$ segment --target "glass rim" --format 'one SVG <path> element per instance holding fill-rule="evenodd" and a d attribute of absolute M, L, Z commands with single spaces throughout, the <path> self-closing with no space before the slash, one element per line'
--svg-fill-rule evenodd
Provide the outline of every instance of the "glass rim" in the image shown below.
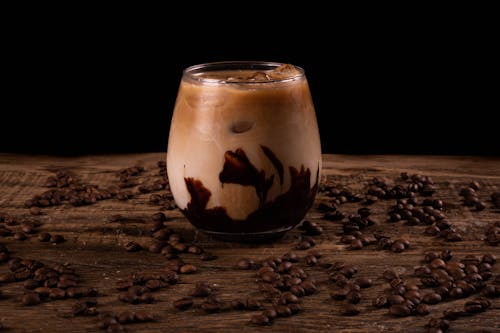
<path fill-rule="evenodd" d="M 257 85 L 274 83 L 289 82 L 305 77 L 305 73 L 304 68 L 288 63 L 261 61 L 222 61 L 218 62 L 211 62 L 194 65 L 186 68 L 183 72 L 183 78 L 187 78 L 196 82 L 207 84 L 248 85 Z M 207 72 L 221 70 L 271 70 L 279 67 L 283 65 L 291 65 L 299 72 L 294 74 L 280 78 L 272 78 L 264 81 L 254 81 L 246 80 L 230 81 L 222 79 L 208 78 L 195 75 Z"/>

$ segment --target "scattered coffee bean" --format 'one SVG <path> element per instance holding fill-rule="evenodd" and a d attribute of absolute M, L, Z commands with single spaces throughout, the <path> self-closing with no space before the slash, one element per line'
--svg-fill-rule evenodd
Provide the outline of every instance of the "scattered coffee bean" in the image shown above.
<path fill-rule="evenodd" d="M 29 306 L 36 305 L 40 303 L 40 299 L 38 294 L 36 293 L 31 292 L 29 293 L 25 293 L 22 298 L 22 301 L 23 305 Z"/>
<path fill-rule="evenodd" d="M 351 241 L 349 248 L 352 250 L 359 250 L 363 248 L 363 244 L 361 240 L 359 239 L 353 239 L 355 240 Z"/>
<path fill-rule="evenodd" d="M 183 311 L 189 309 L 193 304 L 193 299 L 189 297 L 185 297 L 174 301 L 174 303 L 173 303 L 176 308 Z"/>
<path fill-rule="evenodd" d="M 279 317 L 288 317 L 292 315 L 292 311 L 291 310 L 288 306 L 284 305 L 277 305 L 279 306 L 275 306 L 274 309 Z"/>
<path fill-rule="evenodd" d="M 403 304 L 399 304 L 395 305 L 392 305 L 389 309 L 389 313 L 395 316 L 401 317 L 408 316 L 411 314 L 411 310 L 410 309 L 407 305 Z"/>
<path fill-rule="evenodd" d="M 195 288 L 191 294 L 191 296 L 198 297 L 206 297 L 210 295 L 212 291 L 208 283 L 202 282 L 201 283 L 197 283 L 195 286 Z"/>
<path fill-rule="evenodd" d="M 430 313 L 430 309 L 428 305 L 426 304 L 420 304 L 416 306 L 416 311 L 419 315 L 423 315 L 424 316 L 429 314 Z"/>
<path fill-rule="evenodd" d="M 372 280 L 369 278 L 364 277 L 362 278 L 358 278 L 355 280 L 356 284 L 357 284 L 362 288 L 368 288 L 372 286 Z"/>
<path fill-rule="evenodd" d="M 13 237 L 15 240 L 19 240 L 22 241 L 27 239 L 28 238 L 26 234 L 23 232 L 18 232 L 14 233 Z"/>
<path fill-rule="evenodd" d="M 253 260 L 245 258 L 241 259 L 240 259 L 237 264 L 237 268 L 244 270 L 247 270 L 255 268 L 255 263 Z"/>
<path fill-rule="evenodd" d="M 206 251 L 202 253 L 199 258 L 203 261 L 209 261 L 217 259 L 217 258 L 218 257 L 210 252 L 206 252 Z"/>
<path fill-rule="evenodd" d="M 355 316 L 359 314 L 360 312 L 360 308 L 353 304 L 346 304 L 342 310 L 341 314 L 345 316 Z"/>
<path fill-rule="evenodd" d="M 52 235 L 50 239 L 50 242 L 53 244 L 57 244 L 65 242 L 65 238 L 61 235 Z"/>
<path fill-rule="evenodd" d="M 250 320 L 252 324 L 259 325 L 266 325 L 270 324 L 270 320 L 269 319 L 266 315 L 262 314 L 256 314 L 258 315 L 253 315 Z"/>
<path fill-rule="evenodd" d="M 389 304 L 387 297 L 383 296 L 380 296 L 373 300 L 372 305 L 378 308 L 382 308 L 388 306 Z"/>
<path fill-rule="evenodd" d="M 135 313 L 130 311 L 125 311 L 120 313 L 119 313 L 117 317 L 117 321 L 121 324 L 125 324 L 134 322 L 136 318 L 135 317 Z"/>
<path fill-rule="evenodd" d="M 197 270 L 196 266 L 195 266 L 191 264 L 183 264 L 179 269 L 179 273 L 184 274 L 192 274 L 196 272 Z"/>
<path fill-rule="evenodd" d="M 44 232 L 45 233 L 40 233 L 38 236 L 38 240 L 41 242 L 48 242 L 50 241 L 52 236 L 48 233 Z"/>
<path fill-rule="evenodd" d="M 155 318 L 153 314 L 149 312 L 145 311 L 137 311 L 135 314 L 135 320 L 139 322 L 150 322 L 155 320 Z"/>

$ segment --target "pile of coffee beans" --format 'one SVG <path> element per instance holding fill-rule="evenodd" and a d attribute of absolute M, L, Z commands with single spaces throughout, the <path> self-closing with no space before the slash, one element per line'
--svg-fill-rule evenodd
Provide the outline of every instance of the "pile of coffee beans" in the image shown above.
<path fill-rule="evenodd" d="M 485 209 L 486 208 L 486 204 L 482 201 L 479 199 L 478 192 L 480 188 L 480 184 L 476 181 L 474 181 L 470 183 L 468 187 L 465 187 L 460 190 L 459 195 L 463 197 L 462 201 L 463 205 L 468 207 L 472 207 L 477 211 L 481 211 Z"/>
<path fill-rule="evenodd" d="M 138 178 L 146 171 L 143 166 L 135 166 L 123 169 L 117 172 L 118 184 L 105 188 L 101 188 L 96 185 L 83 183 L 83 181 L 74 174 L 66 170 L 57 170 L 53 176 L 49 176 L 46 181 L 46 186 L 51 188 L 51 189 L 33 197 L 25 202 L 25 206 L 31 209 L 32 215 L 39 215 L 43 213 L 39 208 L 61 205 L 66 202 L 74 206 L 80 206 L 94 204 L 98 201 L 115 198 L 119 200 L 128 200 L 138 195 L 167 189 L 167 194 L 160 195 L 150 202 L 162 205 L 174 210 L 175 206 L 168 185 L 168 181 L 166 175 L 166 168 L 162 162 L 158 162 L 158 166 L 161 171 L 157 174 L 162 178 L 149 184 L 142 184 Z M 130 190 L 137 186 L 137 191 Z"/>
<path fill-rule="evenodd" d="M 48 266 L 39 261 L 29 259 L 13 258 L 8 261 L 9 271 L 11 272 L 0 274 L 0 283 L 8 283 L 24 281 L 25 292 L 20 301 L 25 305 L 36 305 L 43 301 L 71 298 L 77 298 L 97 295 L 97 291 L 95 288 L 81 287 L 78 285 L 80 280 L 74 269 L 67 265 L 55 264 Z"/>
<path fill-rule="evenodd" d="M 123 302 L 132 304 L 147 303 L 151 303 L 155 301 L 155 299 L 152 293 L 168 286 L 175 284 L 179 281 L 179 277 L 175 271 L 168 269 L 165 273 L 153 275 L 133 274 L 127 279 L 118 281 L 115 288 L 121 291 L 118 297 L 119 300 Z"/>
<path fill-rule="evenodd" d="M 358 270 L 356 266 L 350 265 L 343 262 L 335 262 L 328 266 L 329 280 L 333 282 L 335 289 L 330 292 L 330 297 L 337 301 L 347 301 L 342 308 L 342 314 L 348 316 L 358 315 L 360 313 L 360 309 L 356 306 L 362 299 L 361 289 L 372 287 L 372 280 L 366 277 L 360 278 L 354 278 Z"/>
<path fill-rule="evenodd" d="M 415 276 L 420 278 L 420 285 L 426 288 L 434 288 L 430 291 L 422 292 L 420 286 L 415 283 L 406 283 L 394 270 L 388 270 L 383 273 L 383 277 L 388 281 L 390 286 L 389 295 L 380 296 L 373 300 L 373 305 L 378 308 L 389 307 L 389 313 L 395 316 L 407 316 L 415 314 L 426 315 L 430 312 L 429 306 L 447 300 L 464 298 L 480 292 L 484 297 L 500 297 L 500 288 L 493 285 L 486 285 L 486 281 L 492 277 L 492 267 L 497 259 L 492 255 L 486 254 L 481 257 L 470 255 L 458 262 L 453 260 L 453 255 L 448 249 L 440 252 L 426 252 L 423 260 L 425 265 L 416 268 L 414 272 Z"/>
<path fill-rule="evenodd" d="M 132 323 L 151 322 L 156 320 L 155 315 L 149 312 L 145 311 L 125 311 L 118 313 L 110 312 L 98 313 L 98 321 L 97 325 L 99 329 L 105 330 L 109 333 L 118 333 L 125 332 L 123 325 L 131 324 Z"/>

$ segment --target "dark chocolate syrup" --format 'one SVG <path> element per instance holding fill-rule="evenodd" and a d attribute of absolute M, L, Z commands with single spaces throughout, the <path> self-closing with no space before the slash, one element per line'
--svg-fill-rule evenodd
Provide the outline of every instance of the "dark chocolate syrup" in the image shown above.
<path fill-rule="evenodd" d="M 233 219 L 228 216 L 226 208 L 219 206 L 207 209 L 206 206 L 212 193 L 199 180 L 192 178 L 185 178 L 186 187 L 191 196 L 191 200 L 182 211 L 192 224 L 201 229 L 208 231 L 228 233 L 256 233 L 291 227 L 299 223 L 313 203 L 318 188 L 319 176 L 319 162 L 316 174 L 316 182 L 311 189 L 311 172 L 302 165 L 299 171 L 294 167 L 289 167 L 291 182 L 290 189 L 273 200 L 266 203 L 265 199 L 274 179 L 273 175 L 266 179 L 264 170 L 258 171 L 250 162 L 242 149 L 238 149 L 234 152 L 228 150 L 225 154 L 225 161 L 223 169 L 219 176 L 221 183 L 231 183 L 255 187 L 260 203 L 259 207 L 244 220 Z M 278 170 L 283 165 L 269 148 L 262 149 Z"/>

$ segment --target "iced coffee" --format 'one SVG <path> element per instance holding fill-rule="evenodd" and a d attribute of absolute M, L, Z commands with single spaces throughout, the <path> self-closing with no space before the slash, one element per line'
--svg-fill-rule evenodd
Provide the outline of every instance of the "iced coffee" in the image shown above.
<path fill-rule="evenodd" d="M 168 143 L 167 166 L 169 182 L 177 205 L 192 224 L 202 231 L 231 240 L 250 241 L 279 236 L 299 223 L 313 203 L 319 182 L 321 166 L 321 155 L 319 133 L 314 109 L 304 70 L 288 64 L 255 62 L 225 62 L 194 66 L 185 70 L 180 86 L 172 119 Z"/>

